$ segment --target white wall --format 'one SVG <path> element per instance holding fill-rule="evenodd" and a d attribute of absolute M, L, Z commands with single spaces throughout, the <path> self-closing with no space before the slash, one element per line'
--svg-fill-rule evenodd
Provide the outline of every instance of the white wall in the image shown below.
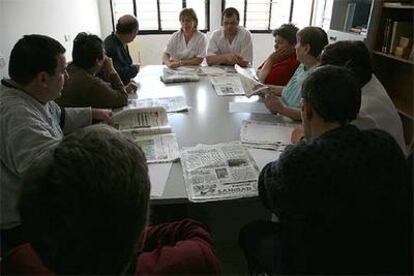
<path fill-rule="evenodd" d="M 170 35 L 139 35 L 137 37 L 135 42 L 130 47 L 130 53 L 135 62 L 139 62 L 145 65 L 152 64 L 161 64 L 161 56 Z M 256 68 L 273 50 L 273 36 L 270 34 L 253 34 L 253 46 L 254 56 L 253 64 Z M 112 25 L 109 1 L 101 1 L 99 3 L 99 7 L 101 23 L 101 33 L 104 38 L 112 32 Z M 213 0 L 210 3 L 210 30 L 214 30 L 220 27 L 221 23 L 221 1 Z"/>
<path fill-rule="evenodd" d="M 102 0 L 0 0 L 0 51 L 5 57 L 7 63 L 5 68 L 0 69 L 1 77 L 6 77 L 9 57 L 13 45 L 25 34 L 42 34 L 50 36 L 56 39 L 62 43 L 66 49 L 66 58 L 71 61 L 72 46 L 74 37 L 81 31 L 86 31 L 101 36 L 101 30 L 98 6 L 97 2 Z"/>

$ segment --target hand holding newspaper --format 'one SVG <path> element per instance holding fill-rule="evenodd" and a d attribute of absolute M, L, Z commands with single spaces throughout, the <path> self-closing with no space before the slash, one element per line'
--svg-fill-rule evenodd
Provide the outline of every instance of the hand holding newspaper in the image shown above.
<path fill-rule="evenodd" d="M 267 93 L 269 91 L 269 87 L 259 82 L 256 75 L 252 73 L 251 69 L 247 68 L 244 68 L 236 64 L 235 67 L 236 70 L 243 86 L 245 93 L 246 97 L 250 97 L 254 95 L 258 95 Z"/>
<path fill-rule="evenodd" d="M 171 133 L 171 128 L 168 123 L 168 118 L 165 109 L 162 107 L 149 107 L 145 108 L 140 108 L 123 110 L 115 114 L 112 118 L 114 125 L 118 129 L 141 147 L 145 154 L 147 159 L 147 163 L 164 162 L 174 161 L 179 158 L 179 148 L 175 134 Z"/>

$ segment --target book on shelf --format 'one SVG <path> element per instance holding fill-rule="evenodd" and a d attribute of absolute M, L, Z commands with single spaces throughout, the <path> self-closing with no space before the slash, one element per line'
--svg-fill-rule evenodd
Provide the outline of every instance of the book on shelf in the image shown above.
<path fill-rule="evenodd" d="M 115 127 L 141 147 L 145 154 L 148 163 L 170 162 L 179 159 L 179 149 L 176 137 L 169 125 L 167 114 L 165 108 L 161 107 L 147 107 L 145 108 L 140 108 L 123 110 L 116 113 L 112 116 L 112 120 Z"/>
<path fill-rule="evenodd" d="M 399 21 L 394 21 L 392 24 L 392 29 L 390 41 L 390 47 L 389 51 L 391 54 L 395 54 L 396 47 L 400 45 L 400 38 L 403 37 L 411 37 L 413 28 L 412 26 L 413 22 Z"/>
<path fill-rule="evenodd" d="M 381 50 L 382 52 L 387 54 L 390 53 L 390 43 L 392 32 L 392 20 L 391 18 L 387 18 L 385 22 L 385 26 L 384 30 L 383 39 Z"/>
<path fill-rule="evenodd" d="M 165 83 L 172 83 L 191 82 L 195 82 L 199 81 L 199 77 L 196 72 L 183 71 L 179 70 L 175 70 L 167 68 L 163 68 L 163 72 L 162 76 L 160 76 L 161 81 Z"/>

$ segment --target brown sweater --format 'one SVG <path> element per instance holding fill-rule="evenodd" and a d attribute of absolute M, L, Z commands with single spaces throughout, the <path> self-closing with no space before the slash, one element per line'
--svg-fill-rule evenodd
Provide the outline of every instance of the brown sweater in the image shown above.
<path fill-rule="evenodd" d="M 66 81 L 62 92 L 62 96 L 55 101 L 61 106 L 68 107 L 84 107 L 89 106 L 95 108 L 115 108 L 127 105 L 128 99 L 128 95 L 122 82 L 118 74 L 111 74 L 109 77 L 111 84 L 105 82 L 99 78 L 92 75 L 85 70 L 72 63 L 68 66 L 67 70 L 69 74 L 69 80 Z"/>

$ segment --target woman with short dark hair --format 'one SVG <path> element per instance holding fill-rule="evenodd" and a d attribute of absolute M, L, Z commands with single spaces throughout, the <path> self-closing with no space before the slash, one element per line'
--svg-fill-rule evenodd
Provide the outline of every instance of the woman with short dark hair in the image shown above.
<path fill-rule="evenodd" d="M 259 79 L 262 83 L 282 86 L 286 85 L 296 70 L 300 63 L 297 59 L 295 53 L 296 35 L 298 28 L 292 24 L 284 24 L 272 32 L 275 39 L 274 47 L 275 51 L 267 58 L 259 68 L 260 70 L 259 75 Z"/>

